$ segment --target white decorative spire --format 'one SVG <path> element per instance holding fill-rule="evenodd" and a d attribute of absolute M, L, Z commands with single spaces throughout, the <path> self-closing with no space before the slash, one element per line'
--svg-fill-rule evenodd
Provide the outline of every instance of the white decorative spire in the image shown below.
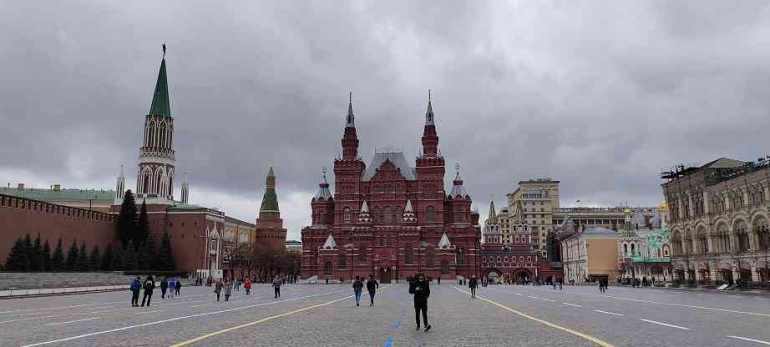
<path fill-rule="evenodd" d="M 187 172 L 184 172 L 182 185 L 181 190 L 181 202 L 186 204 L 188 203 L 189 195 L 189 186 L 187 178 Z"/>
<path fill-rule="evenodd" d="M 327 239 L 322 247 L 322 249 L 333 249 L 337 247 L 336 243 L 331 233 L 329 235 Z"/>
<path fill-rule="evenodd" d="M 371 222 L 371 218 L 368 207 L 367 202 L 364 200 L 358 214 L 358 222 L 362 224 Z"/>
<path fill-rule="evenodd" d="M 115 204 L 119 204 L 121 203 L 125 193 L 125 177 L 123 167 L 123 165 L 121 165 L 120 175 L 117 178 L 116 190 L 115 197 Z"/>
<path fill-rule="evenodd" d="M 403 221 L 409 223 L 416 222 L 416 216 L 415 216 L 411 202 L 411 200 L 408 200 L 405 207 L 402 218 Z"/>
<path fill-rule="evenodd" d="M 452 246 L 446 233 L 447 232 L 444 232 L 438 244 L 438 248 L 442 249 L 449 248 Z"/>

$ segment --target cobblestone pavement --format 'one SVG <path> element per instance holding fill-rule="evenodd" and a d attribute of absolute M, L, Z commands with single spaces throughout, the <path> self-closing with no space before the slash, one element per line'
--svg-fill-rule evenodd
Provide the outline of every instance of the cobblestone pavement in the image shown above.
<path fill-rule="evenodd" d="M 446 283 L 432 286 L 428 313 L 433 329 L 429 332 L 415 330 L 413 302 L 405 284 L 382 284 L 377 294 L 374 306 L 368 306 L 368 294 L 364 293 L 361 307 L 356 307 L 349 285 L 288 285 L 282 288 L 282 298 L 275 299 L 269 285 L 256 285 L 251 295 L 236 291 L 229 302 L 217 302 L 210 287 L 184 287 L 182 296 L 162 300 L 157 290 L 151 307 L 131 308 L 129 292 L 116 292 L 20 299 L 0 300 L 0 346 L 342 346 L 719 346 L 770 346 L 770 298 L 759 296 L 726 295 L 612 287 L 604 295 L 591 287 L 565 287 L 561 292 L 545 286 L 492 286 L 478 289 L 478 299 L 471 299 L 466 288 Z"/>

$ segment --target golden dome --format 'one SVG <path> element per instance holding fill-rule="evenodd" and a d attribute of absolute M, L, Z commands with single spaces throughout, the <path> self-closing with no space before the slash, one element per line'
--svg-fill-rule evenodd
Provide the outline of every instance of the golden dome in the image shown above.
<path fill-rule="evenodd" d="M 664 211 L 668 209 L 668 206 L 666 201 L 664 199 L 658 206 L 658 210 L 660 211 Z"/>
<path fill-rule="evenodd" d="M 624 213 L 629 214 L 633 212 L 631 208 L 630 207 L 627 207 L 624 209 Z"/>

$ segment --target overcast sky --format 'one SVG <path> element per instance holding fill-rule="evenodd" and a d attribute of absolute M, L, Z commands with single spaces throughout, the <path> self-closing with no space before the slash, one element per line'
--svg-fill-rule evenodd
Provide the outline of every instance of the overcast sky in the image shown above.
<path fill-rule="evenodd" d="M 164 41 L 168 46 L 167 60 L 178 174 L 188 171 L 192 202 L 224 210 L 228 215 L 254 222 L 259 207 L 269 162 L 275 165 L 280 206 L 290 238 L 298 239 L 301 227 L 310 223 L 310 197 L 316 192 L 323 166 L 331 167 L 340 149 L 349 91 L 352 91 L 361 154 L 368 163 L 377 147 L 402 147 L 410 160 L 418 154 L 428 92 L 431 88 L 441 150 L 447 161 L 447 184 L 451 184 L 456 161 L 477 209 L 485 216 L 491 193 L 500 207 L 520 180 L 547 176 L 561 181 L 562 206 L 580 199 L 583 205 L 656 205 L 662 199 L 660 170 L 681 163 L 703 163 L 722 156 L 751 160 L 767 153 L 770 103 L 770 3 L 766 1 L 621 1 L 403 1 L 225 2 L 166 1 L 78 2 L 0 1 L 0 182 L 45 188 L 57 182 L 66 187 L 113 189 L 121 163 L 127 167 L 128 187 L 134 188 L 144 115 L 148 113 Z"/>

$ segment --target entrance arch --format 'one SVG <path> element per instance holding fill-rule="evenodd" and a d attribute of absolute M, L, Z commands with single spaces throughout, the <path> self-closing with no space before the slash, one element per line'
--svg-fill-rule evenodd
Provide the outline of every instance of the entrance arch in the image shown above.
<path fill-rule="evenodd" d="M 502 277 L 502 272 L 499 270 L 495 268 L 489 268 L 491 269 L 486 269 L 483 276 L 493 283 L 496 283 L 498 279 Z"/>
<path fill-rule="evenodd" d="M 514 281 L 518 284 L 526 283 L 532 280 L 533 277 L 531 272 L 530 271 L 526 269 L 521 268 L 516 270 L 513 273 L 513 277 Z"/>

